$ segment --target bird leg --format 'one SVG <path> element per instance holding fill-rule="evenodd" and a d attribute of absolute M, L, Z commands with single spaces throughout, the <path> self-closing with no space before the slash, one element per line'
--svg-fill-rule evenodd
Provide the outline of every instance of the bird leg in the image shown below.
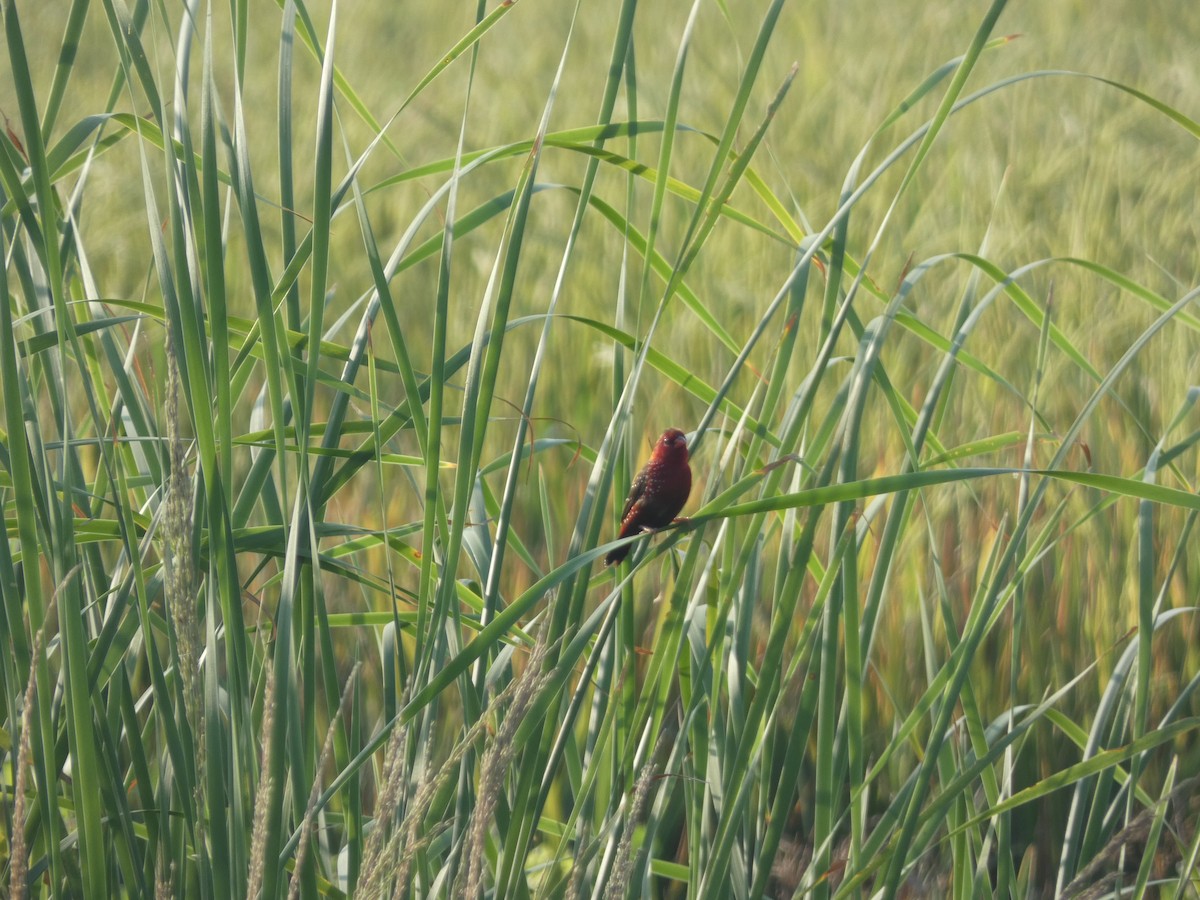
<path fill-rule="evenodd" d="M 667 525 L 655 527 L 644 525 L 639 528 L 641 533 L 652 534 L 673 526 L 688 524 L 691 520 L 687 517 L 676 517 Z"/>

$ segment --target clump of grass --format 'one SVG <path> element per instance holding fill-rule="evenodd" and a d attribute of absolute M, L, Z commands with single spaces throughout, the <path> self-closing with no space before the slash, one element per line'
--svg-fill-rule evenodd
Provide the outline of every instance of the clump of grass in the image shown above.
<path fill-rule="evenodd" d="M 402 821 L 393 831 L 389 826 L 399 809 L 406 779 L 404 771 L 407 728 L 395 728 L 384 755 L 382 785 L 376 809 L 375 826 L 367 842 L 358 890 L 362 897 L 372 898 L 387 895 L 389 886 L 400 896 L 406 895 L 418 856 L 436 835 L 426 821 L 431 806 L 455 772 L 454 768 L 491 729 L 488 718 L 479 718 L 440 765 L 435 776 L 419 784 Z M 523 677 L 513 681 L 493 699 L 492 710 L 507 708 L 504 722 L 484 752 L 475 810 L 486 807 L 487 814 L 473 814 L 470 823 L 471 842 L 465 846 L 463 858 L 468 862 L 456 891 L 464 896 L 475 896 L 481 886 L 484 842 L 513 752 L 512 737 L 550 678 L 541 668 L 546 656 L 546 647 L 539 641 L 530 652 Z"/>
<path fill-rule="evenodd" d="M 1194 597 L 1200 394 L 1188 381 L 1197 330 L 1195 74 L 1163 74 L 1196 44 L 1181 4 L 1080 18 L 1060 3 L 1012 10 L 995 0 L 977 21 L 940 4 L 901 10 L 806 9 L 766 0 L 757 14 L 724 17 L 709 7 L 493 5 L 463 19 L 431 4 L 405 11 L 412 40 L 399 55 L 383 4 L 332 5 L 327 23 L 295 3 L 244 5 L 233 18 L 146 2 L 91 15 L 86 0 L 31 22 L 5 2 L 0 110 L 16 113 L 0 135 L 0 470 L 1 728 L 15 734 L 12 892 L 274 898 L 333 886 L 369 898 L 440 892 L 616 896 L 638 884 L 667 895 L 763 897 L 782 883 L 819 899 L 898 894 L 915 886 L 978 898 L 1101 885 L 1116 868 L 1142 893 L 1160 876 L 1186 897 L 1200 839 L 1183 834 L 1166 870 L 1154 871 L 1199 761 Z M 671 425 L 689 431 L 696 487 L 684 521 L 647 540 L 634 568 L 597 568 L 645 439 Z M 1106 30 L 1135 17 L 1152 55 Z M 44 577 L 61 585 L 45 609 Z"/>

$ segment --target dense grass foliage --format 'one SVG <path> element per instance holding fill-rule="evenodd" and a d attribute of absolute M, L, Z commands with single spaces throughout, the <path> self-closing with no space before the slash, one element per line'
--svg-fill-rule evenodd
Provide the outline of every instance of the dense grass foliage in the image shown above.
<path fill-rule="evenodd" d="M 0 78 L 0 403 L 0 787 L 4 800 L 0 879 L 8 897 L 586 897 L 1197 896 L 1200 648 L 1197 643 L 1200 305 L 1197 21 L 1188 4 L 935 4 L 671 3 L 338 4 L 2 0 L 6 74 Z M 666 427 L 687 431 L 694 484 L 683 522 L 630 543 L 628 561 L 605 568 L 626 486 Z"/>

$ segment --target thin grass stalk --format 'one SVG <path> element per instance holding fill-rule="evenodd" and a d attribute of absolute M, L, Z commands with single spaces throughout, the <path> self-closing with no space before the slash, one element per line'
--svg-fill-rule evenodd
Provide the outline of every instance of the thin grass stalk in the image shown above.
<path fill-rule="evenodd" d="M 1142 848 L 1142 857 L 1139 864 L 1133 895 L 1136 900 L 1142 900 L 1145 896 L 1155 861 L 1159 842 L 1167 815 L 1169 803 L 1173 795 L 1177 771 L 1178 757 L 1172 759 L 1172 761 L 1166 776 L 1161 795 L 1155 808 L 1146 811 L 1153 814 L 1145 844 Z M 1135 758 L 1132 765 L 1138 764 Z"/>
<path fill-rule="evenodd" d="M 179 395 L 179 374 L 174 346 L 168 341 L 165 422 L 170 464 L 170 474 L 163 518 L 163 541 L 166 546 L 164 598 L 174 631 L 172 643 L 179 693 L 182 698 L 180 732 L 189 735 L 189 742 L 195 749 L 192 789 L 196 820 L 189 824 L 201 869 L 201 890 L 211 890 L 206 863 L 209 852 L 205 812 L 206 758 L 205 724 L 199 666 L 202 642 L 195 610 L 196 595 L 195 570 L 191 543 L 192 521 L 196 510 L 191 487 L 191 479 L 186 469 L 186 443 L 180 434 Z"/>
<path fill-rule="evenodd" d="M 75 67 L 76 51 L 80 41 L 91 0 L 73 0 L 60 46 L 59 56 L 39 130 L 48 139 L 53 132 L 64 95 Z"/>
<path fill-rule="evenodd" d="M 296 5 L 293 0 L 285 0 L 280 30 L 278 92 L 278 134 L 277 157 L 279 162 L 281 251 L 284 259 L 293 259 L 297 251 L 295 212 L 296 206 L 293 157 L 293 88 L 294 72 L 293 51 L 296 34 Z M 287 289 L 285 302 L 287 327 L 297 332 L 302 327 L 299 286 L 293 282 Z"/>
<path fill-rule="evenodd" d="M 646 231 L 642 271 L 635 300 L 636 315 L 635 324 L 639 327 L 644 304 L 649 295 L 650 271 L 649 261 L 655 252 L 676 138 L 680 103 L 688 54 L 691 46 L 693 34 L 701 5 L 694 1 L 682 30 L 672 72 L 671 83 L 665 106 L 665 112 L 654 189 Z M 622 396 L 629 396 L 627 385 L 622 392 Z M 618 404 L 618 413 L 623 408 Z"/>
<path fill-rule="evenodd" d="M 289 550 L 309 544 L 311 561 L 292 573 L 299 576 L 299 607 L 295 622 L 296 654 L 299 658 L 299 683 L 288 681 L 287 704 L 294 725 L 289 731 L 290 778 L 294 820 L 301 824 L 300 835 L 304 835 L 303 821 L 311 815 L 303 805 L 310 777 L 315 787 L 319 772 L 315 754 L 318 633 L 321 629 L 321 593 L 317 531 L 324 507 L 323 472 L 328 463 L 327 456 L 309 464 L 310 429 L 315 420 L 316 389 L 320 370 L 325 307 L 331 298 L 327 293 L 332 209 L 332 183 L 333 75 L 338 9 L 336 1 L 331 8 L 325 43 L 321 51 L 322 66 L 317 114 L 313 177 L 312 247 L 307 325 L 307 357 L 304 372 L 297 372 L 296 425 L 300 490 L 297 500 L 298 521 Z M 295 875 L 300 879 L 306 897 L 316 897 L 317 875 L 315 858 L 302 844 L 297 850 Z M 336 400 L 327 424 L 325 442 L 336 442 L 340 429 Z M 264 885 L 266 896 L 275 897 L 274 883 L 269 878 Z M 278 845 L 279 828 L 272 832 L 271 851 Z M 336 679 L 326 668 L 326 683 Z M 332 658 L 325 656 L 327 667 L 332 665 Z"/>
<path fill-rule="evenodd" d="M 370 898 L 382 896 L 387 884 L 387 870 L 397 869 L 397 880 L 408 880 L 411 855 L 405 857 L 398 865 L 384 854 L 389 847 L 388 838 L 403 797 L 402 792 L 408 780 L 403 768 L 406 763 L 408 729 L 398 727 L 392 730 L 380 768 L 379 788 L 376 799 L 374 827 L 365 840 L 357 887 L 361 897 Z"/>
<path fill-rule="evenodd" d="M 226 626 L 226 644 L 233 674 L 229 680 L 234 686 L 247 684 L 241 674 L 246 656 L 240 623 L 240 593 L 227 511 L 233 509 L 233 406 L 228 345 L 225 337 L 229 329 L 225 283 L 225 248 L 221 224 L 217 140 L 219 110 L 214 79 L 212 9 L 206 15 L 201 100 L 201 201 L 203 217 L 204 297 L 211 330 L 212 374 L 216 394 L 215 435 L 217 458 L 212 461 L 215 467 L 208 480 L 209 488 L 220 485 L 222 494 L 208 497 L 210 561 L 206 590 L 205 647 L 208 663 L 204 678 L 204 735 L 207 742 L 206 790 L 213 888 L 215 896 L 231 896 L 244 889 L 244 874 L 249 866 L 244 843 L 228 825 L 243 821 L 244 800 L 241 790 L 226 793 L 225 767 L 233 773 L 233 784 L 249 760 L 248 735 L 243 704 L 233 701 L 228 731 L 221 725 L 216 677 L 216 658 L 220 652 L 214 606 L 220 609 Z"/>
<path fill-rule="evenodd" d="M 853 868 L 861 862 L 867 796 L 864 782 L 865 764 L 863 708 L 864 696 L 862 677 L 863 662 L 859 637 L 858 579 L 855 553 L 848 548 L 839 567 L 843 573 L 844 595 L 846 599 L 842 606 L 844 626 L 845 658 L 845 692 L 843 713 L 846 723 L 846 735 L 850 828 L 850 843 L 846 868 Z"/>
<path fill-rule="evenodd" d="M 528 659 L 526 671 L 516 680 L 504 721 L 484 754 L 479 767 L 479 785 L 478 796 L 467 827 L 463 857 L 467 867 L 459 873 L 464 886 L 462 897 L 479 897 L 483 887 L 487 838 L 503 787 L 504 777 L 519 749 L 514 740 L 516 731 L 549 681 L 552 674 L 544 669 L 547 646 L 540 641 Z"/>
<path fill-rule="evenodd" d="M 731 156 L 731 149 L 742 120 L 785 0 L 773 0 L 764 15 L 757 33 L 755 45 L 747 58 L 732 107 L 726 121 L 698 201 L 682 242 L 684 249 L 664 292 L 662 304 L 675 293 L 676 286 L 690 268 L 716 223 L 720 208 L 732 192 L 749 160 L 766 124 L 750 142 L 752 147 L 735 158 L 721 189 L 717 189 L 718 178 Z M 768 112 L 768 122 L 795 73 L 794 67 Z M 647 333 L 647 341 L 656 328 L 653 321 Z"/>
<path fill-rule="evenodd" d="M 242 72 L 244 64 L 239 63 L 234 95 L 234 123 L 232 139 L 228 145 L 230 175 L 241 216 L 255 306 L 258 343 L 261 348 L 274 445 L 270 455 L 264 452 L 260 457 L 264 473 L 274 461 L 279 469 L 276 483 L 281 493 L 281 505 L 285 508 L 289 505 L 287 468 L 285 449 L 287 445 L 284 429 L 291 416 L 291 400 L 285 404 L 283 376 L 288 376 L 290 384 L 291 365 L 283 330 L 279 326 L 273 308 L 272 285 L 257 208 L 242 98 L 244 87 Z M 247 490 L 243 495 L 252 501 L 255 494 Z M 244 59 L 244 49 L 238 51 L 238 59 Z M 241 515 L 248 516 L 249 511 L 247 507 Z"/>
<path fill-rule="evenodd" d="M 263 889 L 268 867 L 275 868 L 274 858 L 268 856 L 269 824 L 269 812 L 267 806 L 275 793 L 272 782 L 275 777 L 271 763 L 271 737 L 274 733 L 273 722 L 278 701 L 276 690 L 275 675 L 276 669 L 268 664 L 264 666 L 265 681 L 261 733 L 263 737 L 253 809 L 253 828 L 250 849 L 246 900 L 256 900 L 264 895 Z"/>
<path fill-rule="evenodd" d="M 320 794 L 320 772 L 326 768 L 332 758 L 338 721 L 344 716 L 347 701 L 356 687 L 361 664 L 356 663 L 347 679 L 339 701 L 330 722 L 316 768 L 317 776 L 313 780 L 313 786 L 309 795 L 300 829 L 300 836 L 295 864 L 296 871 L 301 873 L 306 867 L 306 856 L 309 850 L 313 835 L 314 823 L 316 819 L 316 801 Z M 299 896 L 303 878 L 298 876 L 291 879 L 288 892 L 288 900 L 296 900 Z"/>
<path fill-rule="evenodd" d="M 36 666 L 31 666 L 23 697 L 20 734 L 17 746 L 15 773 L 13 784 L 12 831 L 12 841 L 9 854 L 10 862 L 9 893 L 13 900 L 22 900 L 28 895 L 28 880 L 29 860 L 26 836 L 26 823 L 28 818 L 26 789 L 29 778 L 29 769 L 32 763 L 33 710 L 38 671 Z M 33 660 L 41 659 L 44 648 L 45 632 L 44 628 L 34 633 Z M 47 613 L 52 610 L 55 600 L 52 595 L 48 604 Z"/>

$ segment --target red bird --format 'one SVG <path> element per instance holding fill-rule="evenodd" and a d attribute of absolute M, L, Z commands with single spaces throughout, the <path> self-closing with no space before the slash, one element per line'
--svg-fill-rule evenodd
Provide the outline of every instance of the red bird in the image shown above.
<path fill-rule="evenodd" d="M 686 503 L 691 487 L 691 473 L 688 461 L 687 438 L 682 431 L 672 428 L 664 432 L 655 445 L 650 458 L 634 480 L 624 506 L 618 537 L 625 538 L 644 530 L 652 530 L 671 524 Z M 617 564 L 627 556 L 631 545 L 626 545 L 608 552 L 605 565 Z"/>

